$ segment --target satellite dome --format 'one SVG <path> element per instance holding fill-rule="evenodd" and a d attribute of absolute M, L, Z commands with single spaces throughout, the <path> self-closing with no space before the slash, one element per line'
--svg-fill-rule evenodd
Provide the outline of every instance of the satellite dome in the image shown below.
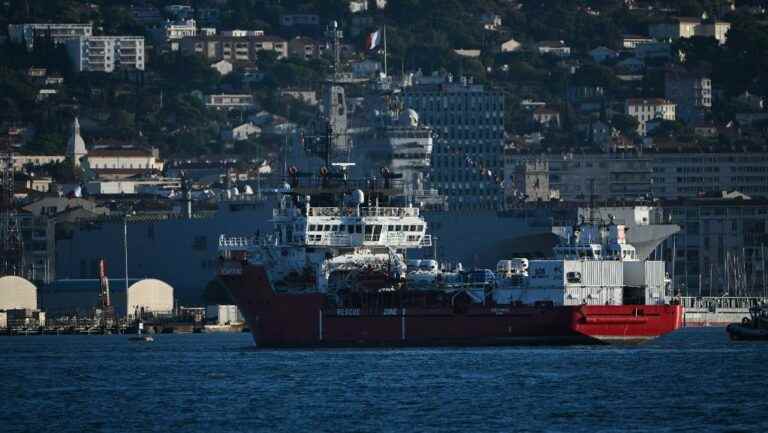
<path fill-rule="evenodd" d="M 399 119 L 400 123 L 404 126 L 418 127 L 419 123 L 419 117 L 418 113 L 414 110 L 409 108 L 402 112 Z"/>
<path fill-rule="evenodd" d="M 355 205 L 360 205 L 364 203 L 364 199 L 365 197 L 363 191 L 359 189 L 355 189 L 351 194 L 351 202 Z"/>

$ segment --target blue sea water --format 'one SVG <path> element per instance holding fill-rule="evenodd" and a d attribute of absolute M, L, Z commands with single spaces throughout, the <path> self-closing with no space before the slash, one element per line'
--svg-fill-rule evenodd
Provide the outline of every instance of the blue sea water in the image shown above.
<path fill-rule="evenodd" d="M 150 344 L 129 343 L 126 336 L 45 336 L 0 338 L 0 432 L 279 432 L 742 432 L 768 431 L 768 343 L 729 342 L 722 328 L 682 330 L 638 347 L 582 347 L 448 348 L 369 350 L 256 350 L 249 334 L 187 335 L 160 335 Z"/>

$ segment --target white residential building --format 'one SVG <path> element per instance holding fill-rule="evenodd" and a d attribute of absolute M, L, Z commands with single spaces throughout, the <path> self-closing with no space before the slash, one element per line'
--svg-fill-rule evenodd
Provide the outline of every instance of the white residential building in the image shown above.
<path fill-rule="evenodd" d="M 541 41 L 536 44 L 536 49 L 538 53 L 543 55 L 550 54 L 559 57 L 569 57 L 571 54 L 571 49 L 565 42 L 561 40 L 562 41 Z"/>
<path fill-rule="evenodd" d="M 145 70 L 145 46 L 143 37 L 135 36 L 92 36 L 69 41 L 66 45 L 69 56 L 77 72 L 103 72 L 110 73 L 116 70 Z"/>
<path fill-rule="evenodd" d="M 509 39 L 501 44 L 500 49 L 501 53 L 508 52 L 513 52 L 517 51 L 522 48 L 522 44 L 516 40 L 514 39 Z"/>
<path fill-rule="evenodd" d="M 638 122 L 638 126 L 637 131 L 640 136 L 645 136 L 647 133 L 647 122 L 655 120 L 668 120 L 672 121 L 676 119 L 676 109 L 675 104 L 665 99 L 658 98 L 640 99 L 631 98 L 626 100 L 625 105 L 625 114 L 634 117 Z"/>
<path fill-rule="evenodd" d="M 260 37 L 265 35 L 265 32 L 262 30 L 248 30 L 235 29 L 231 30 L 224 30 L 218 33 L 220 36 L 227 37 L 238 38 L 238 37 L 242 38 L 251 37 Z"/>
<path fill-rule="evenodd" d="M 255 104 L 253 95 L 247 94 L 213 94 L 206 96 L 205 104 L 207 108 L 221 110 L 233 110 L 231 109 L 247 110 L 255 108 Z"/>
<path fill-rule="evenodd" d="M 197 34 L 197 25 L 194 19 L 187 19 L 189 20 L 175 22 L 169 20 L 164 23 L 163 28 L 163 34 L 166 42 L 172 51 L 179 51 L 179 41 L 185 37 L 195 37 Z"/>
<path fill-rule="evenodd" d="M 8 33 L 11 41 L 17 43 L 24 43 L 29 51 L 34 48 L 34 40 L 40 38 L 49 38 L 55 44 L 61 44 L 73 39 L 92 36 L 93 32 L 91 23 L 84 24 L 70 23 L 29 23 L 25 24 L 10 24 L 8 27 Z"/>
<path fill-rule="evenodd" d="M 647 36 L 637 35 L 623 35 L 620 40 L 621 47 L 627 49 L 633 49 L 640 45 L 656 41 L 652 38 Z"/>
<path fill-rule="evenodd" d="M 240 141 L 247 140 L 250 136 L 255 135 L 261 135 L 262 129 L 251 122 L 247 122 L 240 125 L 234 127 L 228 128 L 222 131 L 222 138 L 229 141 Z"/>
<path fill-rule="evenodd" d="M 727 39 L 727 34 L 731 27 L 730 23 L 722 21 L 714 21 L 702 22 L 699 18 L 680 17 L 671 21 L 649 25 L 649 32 L 652 37 L 656 39 L 667 40 L 673 40 L 681 38 L 690 38 L 694 36 L 713 37 L 721 44 L 725 43 Z"/>

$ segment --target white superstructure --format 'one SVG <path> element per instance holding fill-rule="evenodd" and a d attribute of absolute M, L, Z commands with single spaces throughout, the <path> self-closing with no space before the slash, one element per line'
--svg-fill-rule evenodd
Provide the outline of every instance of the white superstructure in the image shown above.
<path fill-rule="evenodd" d="M 427 224 L 415 206 L 379 206 L 377 199 L 367 201 L 364 193 L 359 189 L 345 195 L 337 206 L 313 206 L 311 197 L 287 193 L 273 212 L 273 231 L 265 236 L 248 238 L 221 236 L 219 245 L 223 258 L 230 258 L 237 254 L 244 254 L 251 263 L 265 265 L 274 288 L 288 290 L 315 290 L 323 293 L 353 288 L 363 280 L 375 280 L 383 289 L 404 282 L 406 270 L 404 252 L 411 249 L 431 246 L 431 238 L 427 233 Z"/>

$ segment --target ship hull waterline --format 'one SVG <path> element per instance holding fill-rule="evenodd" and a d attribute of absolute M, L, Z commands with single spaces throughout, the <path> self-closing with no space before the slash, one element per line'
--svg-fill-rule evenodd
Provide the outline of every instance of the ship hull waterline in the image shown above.
<path fill-rule="evenodd" d="M 263 266 L 245 265 L 219 276 L 220 280 L 229 291 L 248 324 L 257 346 L 266 348 L 365 347 L 563 345 L 634 344 L 642 343 L 681 328 L 683 311 L 680 305 L 654 305 L 496 306 L 471 305 L 466 311 L 457 312 L 450 308 L 330 308 L 325 305 L 325 295 L 317 293 L 274 293 Z"/>

